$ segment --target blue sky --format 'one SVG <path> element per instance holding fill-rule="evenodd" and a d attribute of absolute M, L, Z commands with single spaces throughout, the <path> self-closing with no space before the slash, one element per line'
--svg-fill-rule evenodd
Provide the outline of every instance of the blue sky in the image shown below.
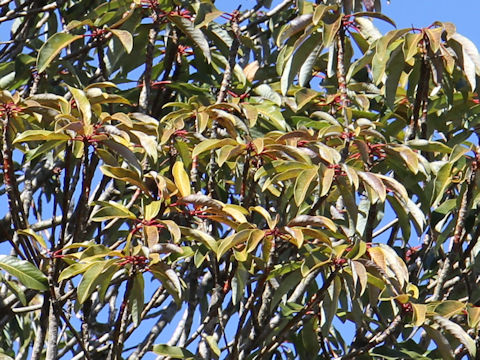
<path fill-rule="evenodd" d="M 480 48 L 480 30 L 478 29 L 480 12 L 480 0 L 391 0 L 390 4 L 386 4 L 386 0 L 382 0 L 382 12 L 396 22 L 398 28 L 404 28 L 413 26 L 418 27 L 425 27 L 438 20 L 452 22 L 457 26 L 457 31 L 471 39 Z M 216 5 L 220 10 L 231 11 L 241 5 L 242 10 L 248 9 L 255 5 L 256 0 L 216 0 Z M 275 0 L 273 4 L 279 3 L 281 1 Z M 391 30 L 386 27 L 384 31 Z"/>
<path fill-rule="evenodd" d="M 480 32 L 478 26 L 480 22 L 479 18 L 480 10 L 480 1 L 476 0 L 391 0 L 391 5 L 383 4 L 382 12 L 394 20 L 399 28 L 404 28 L 413 26 L 418 27 L 425 27 L 438 20 L 444 22 L 451 22 L 455 24 L 459 33 L 469 38 L 480 48 Z"/>

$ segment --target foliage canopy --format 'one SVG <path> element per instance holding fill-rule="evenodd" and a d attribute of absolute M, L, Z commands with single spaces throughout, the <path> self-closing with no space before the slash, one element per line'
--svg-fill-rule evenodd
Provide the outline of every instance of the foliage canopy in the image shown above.
<path fill-rule="evenodd" d="M 446 359 L 475 358 L 479 342 L 479 224 L 478 134 L 480 105 L 476 91 L 480 60 L 477 48 L 450 23 L 437 22 L 426 28 L 397 29 L 393 21 L 381 13 L 380 0 L 258 1 L 252 8 L 223 14 L 210 0 L 187 1 L 173 0 L 3 1 L 0 21 L 11 26 L 11 40 L 0 47 L 0 96 L 2 161 L 0 196 L 9 209 L 0 221 L 2 247 L 11 253 L 1 256 L 0 350 L 8 357 L 20 359 L 137 359 L 154 354 L 171 358 L 228 359 Z M 393 26 L 384 35 L 375 27 L 381 21 Z"/>

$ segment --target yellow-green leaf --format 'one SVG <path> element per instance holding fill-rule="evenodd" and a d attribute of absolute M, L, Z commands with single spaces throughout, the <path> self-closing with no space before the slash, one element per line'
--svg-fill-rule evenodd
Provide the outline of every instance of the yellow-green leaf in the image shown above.
<path fill-rule="evenodd" d="M 413 317 L 412 321 L 414 326 L 421 326 L 425 322 L 427 310 L 427 305 L 423 304 L 421 304 L 411 303 L 413 310 Z"/>
<path fill-rule="evenodd" d="M 294 196 L 295 202 L 298 207 L 303 203 L 309 187 L 314 179 L 318 176 L 318 170 L 315 166 L 315 168 L 303 170 L 299 175 L 296 180 L 294 188 Z"/>
<path fill-rule="evenodd" d="M 108 202 L 102 201 L 95 201 L 91 203 L 100 207 L 93 212 L 92 217 L 92 221 L 100 222 L 112 219 L 121 218 L 136 219 L 135 214 L 131 212 L 128 208 L 121 204 L 112 201 Z"/>
<path fill-rule="evenodd" d="M 58 140 L 67 141 L 71 139 L 69 135 L 62 133 L 57 133 L 52 131 L 46 130 L 26 130 L 18 135 L 14 140 L 13 144 L 24 142 L 35 141 L 45 141 Z"/>
<path fill-rule="evenodd" d="M 184 168 L 183 164 L 184 163 L 180 161 L 176 161 L 173 167 L 172 171 L 174 179 L 175 184 L 177 187 L 182 197 L 187 196 L 191 194 L 190 180 L 188 175 Z"/>
<path fill-rule="evenodd" d="M 129 31 L 117 29 L 109 29 L 109 31 L 115 35 L 120 41 L 125 49 L 127 53 L 131 53 L 131 52 L 133 48 L 133 37 L 131 33 Z"/>

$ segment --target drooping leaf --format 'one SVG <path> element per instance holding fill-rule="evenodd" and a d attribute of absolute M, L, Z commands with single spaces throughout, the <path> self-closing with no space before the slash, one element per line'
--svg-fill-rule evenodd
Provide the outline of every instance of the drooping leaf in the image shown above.
<path fill-rule="evenodd" d="M 296 180 L 294 188 L 294 197 L 296 205 L 299 206 L 304 200 L 308 190 L 312 182 L 318 175 L 318 171 L 315 167 L 311 169 L 303 170 L 299 175 Z"/>
<path fill-rule="evenodd" d="M 442 357 L 442 359 L 451 360 L 455 359 L 453 352 L 452 346 L 442 332 L 430 326 L 424 325 L 423 324 L 423 328 L 428 336 L 435 342 L 440 353 Z"/>
<path fill-rule="evenodd" d="M 82 38 L 82 35 L 75 35 L 67 33 L 60 32 L 55 34 L 47 39 L 47 41 L 43 44 L 38 53 L 37 60 L 37 68 L 39 73 L 44 72 L 48 66 L 57 55 L 65 48 L 73 42 Z"/>
<path fill-rule="evenodd" d="M 194 26 L 194 23 L 190 20 L 184 17 L 176 15 L 168 15 L 168 19 L 172 22 L 187 36 L 198 46 L 202 53 L 209 63 L 211 62 L 211 54 L 209 45 L 202 31 Z"/>
<path fill-rule="evenodd" d="M 290 21 L 280 32 L 277 41 L 278 46 L 284 43 L 283 42 L 304 29 L 308 25 L 312 22 L 313 14 L 303 14 Z"/>
<path fill-rule="evenodd" d="M 458 33 L 454 33 L 450 38 L 460 44 L 462 49 L 463 69 L 468 82 L 472 90 L 475 90 L 476 86 L 476 75 L 480 73 L 480 55 L 477 48 L 473 42 L 467 38 Z"/>
<path fill-rule="evenodd" d="M 184 167 L 183 162 L 179 161 L 177 161 L 174 165 L 172 170 L 173 178 L 174 176 L 174 181 L 182 197 L 187 196 L 191 194 L 190 180 L 188 175 Z"/>
<path fill-rule="evenodd" d="M 158 345 L 153 345 L 153 352 L 154 352 L 159 355 L 168 356 L 172 358 L 183 359 L 195 359 L 194 354 L 187 350 L 187 349 L 180 347 L 167 345 L 165 344 L 156 344 Z"/>
<path fill-rule="evenodd" d="M 84 91 L 69 86 L 68 88 L 72 95 L 82 115 L 82 119 L 85 127 L 89 125 L 90 125 L 92 117 L 92 110 L 90 102 Z"/>
<path fill-rule="evenodd" d="M 109 29 L 109 31 L 115 35 L 120 41 L 125 49 L 127 53 L 131 53 L 131 52 L 133 48 L 133 38 L 132 34 L 128 31 L 127 30 L 113 29 Z"/>
<path fill-rule="evenodd" d="M 26 288 L 42 291 L 48 290 L 48 284 L 47 277 L 36 267 L 31 263 L 27 261 L 19 259 L 15 257 L 7 255 L 0 255 L 0 268 L 6 271 L 13 276 L 15 276 Z"/>
<path fill-rule="evenodd" d="M 142 319 L 141 316 L 144 306 L 144 281 L 143 274 L 137 273 L 133 279 L 132 289 L 130 293 L 129 304 L 130 311 L 132 315 L 132 318 L 134 326 L 138 327 Z"/>
<path fill-rule="evenodd" d="M 441 316 L 433 315 L 433 320 L 445 331 L 449 333 L 464 345 L 467 350 L 472 357 L 476 357 L 476 346 L 475 342 L 461 326 L 456 323 Z"/>

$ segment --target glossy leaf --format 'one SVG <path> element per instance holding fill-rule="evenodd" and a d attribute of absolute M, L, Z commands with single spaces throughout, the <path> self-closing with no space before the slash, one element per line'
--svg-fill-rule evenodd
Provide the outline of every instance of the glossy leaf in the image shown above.
<path fill-rule="evenodd" d="M 177 161 L 173 166 L 172 172 L 174 179 L 176 185 L 182 197 L 187 196 L 191 194 L 190 181 L 189 177 L 186 171 L 185 171 L 183 163 L 181 161 Z"/>
<path fill-rule="evenodd" d="M 26 288 L 35 290 L 44 291 L 48 289 L 48 283 L 47 278 L 39 269 L 29 262 L 24 260 L 19 259 L 15 257 L 6 255 L 0 255 L 0 268 L 6 271 L 10 274 L 18 279 Z"/>

